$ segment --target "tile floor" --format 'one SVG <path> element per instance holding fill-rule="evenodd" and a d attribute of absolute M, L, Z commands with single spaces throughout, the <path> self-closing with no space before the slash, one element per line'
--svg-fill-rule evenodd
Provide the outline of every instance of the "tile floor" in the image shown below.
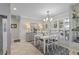
<path fill-rule="evenodd" d="M 30 43 L 28 42 L 19 42 L 15 43 L 12 43 L 11 48 L 11 55 L 43 55 L 41 52 Z"/>

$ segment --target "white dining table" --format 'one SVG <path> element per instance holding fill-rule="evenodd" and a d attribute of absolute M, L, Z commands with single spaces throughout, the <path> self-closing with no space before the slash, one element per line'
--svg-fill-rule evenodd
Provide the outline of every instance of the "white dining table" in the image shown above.
<path fill-rule="evenodd" d="M 49 35 L 43 36 L 39 35 L 35 35 L 34 38 L 34 45 L 36 45 L 36 41 L 37 41 L 36 37 L 41 37 L 39 38 L 43 39 L 43 52 L 45 55 L 46 51 L 46 40 L 49 40 L 50 36 Z"/>

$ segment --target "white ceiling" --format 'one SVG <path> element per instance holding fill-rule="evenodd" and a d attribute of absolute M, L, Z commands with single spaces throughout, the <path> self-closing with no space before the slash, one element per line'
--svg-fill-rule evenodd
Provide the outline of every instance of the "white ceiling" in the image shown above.
<path fill-rule="evenodd" d="M 35 19 L 40 19 L 45 16 L 46 16 L 46 11 L 49 10 L 51 15 L 53 16 L 65 11 L 67 11 L 70 7 L 70 6 L 74 4 L 68 3 L 62 3 L 64 4 L 60 3 L 12 3 L 11 6 L 11 13 L 13 14 L 22 16 Z M 16 8 L 16 11 L 13 10 L 13 8 Z"/>

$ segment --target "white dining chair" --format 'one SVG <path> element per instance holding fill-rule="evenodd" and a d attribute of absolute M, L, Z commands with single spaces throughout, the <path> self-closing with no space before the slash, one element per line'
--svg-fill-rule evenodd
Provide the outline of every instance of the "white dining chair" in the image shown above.
<path fill-rule="evenodd" d="M 53 50 L 53 46 L 54 44 L 57 40 L 57 35 L 50 35 L 50 37 L 47 43 L 47 53 L 51 54 L 49 52 L 49 47 L 50 45 L 52 50 Z"/>

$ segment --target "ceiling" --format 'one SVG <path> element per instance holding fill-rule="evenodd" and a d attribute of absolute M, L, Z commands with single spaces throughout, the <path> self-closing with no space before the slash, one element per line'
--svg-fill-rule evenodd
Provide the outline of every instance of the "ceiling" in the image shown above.
<path fill-rule="evenodd" d="M 49 10 L 51 15 L 54 16 L 58 14 L 66 11 L 69 10 L 70 6 L 74 4 L 68 3 L 12 3 L 11 6 L 11 13 L 14 15 L 19 15 L 25 17 L 31 18 L 34 19 L 42 19 L 42 17 L 46 16 L 46 11 Z M 13 8 L 16 8 L 16 10 L 13 10 Z"/>

